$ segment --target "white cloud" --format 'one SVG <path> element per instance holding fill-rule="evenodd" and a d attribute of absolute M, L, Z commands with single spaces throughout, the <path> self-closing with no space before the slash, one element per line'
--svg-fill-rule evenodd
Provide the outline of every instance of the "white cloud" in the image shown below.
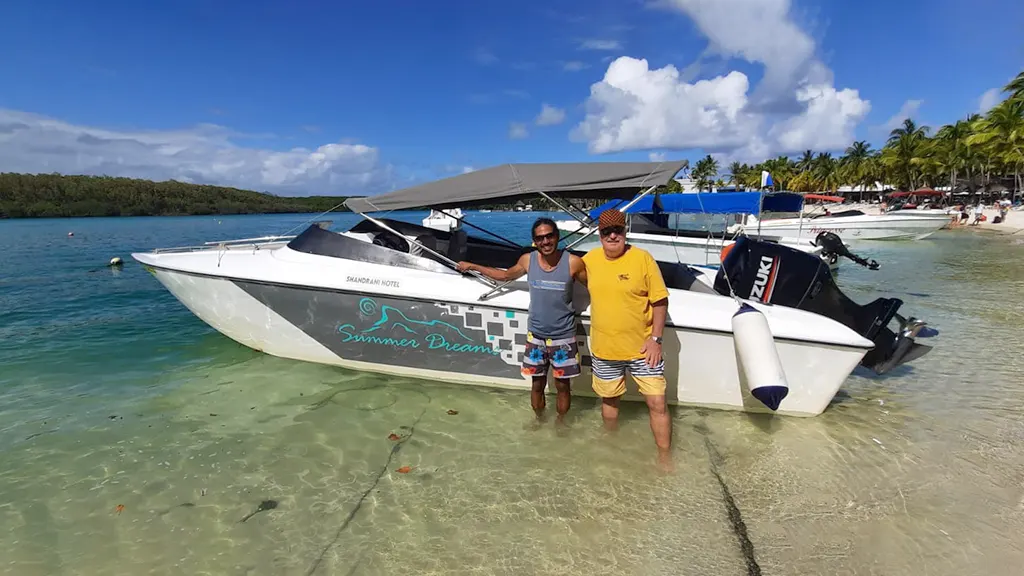
<path fill-rule="evenodd" d="M 773 137 L 784 151 L 804 150 L 808 149 L 820 151 L 831 150 L 846 146 L 852 141 L 856 126 L 870 110 L 870 103 L 860 99 L 857 91 L 850 89 L 837 90 L 830 85 L 814 85 L 800 88 L 796 94 L 798 101 L 806 105 L 805 111 L 776 124 L 769 131 L 769 136 Z"/>
<path fill-rule="evenodd" d="M 509 126 L 508 135 L 509 139 L 523 139 L 527 138 L 529 134 L 525 123 L 511 122 Z"/>
<path fill-rule="evenodd" d="M 652 152 L 648 155 L 650 162 L 662 162 L 666 160 L 666 154 L 663 152 Z"/>
<path fill-rule="evenodd" d="M 528 91 L 516 89 L 506 89 L 501 92 L 505 95 L 512 98 L 523 99 L 529 99 L 530 95 Z"/>
<path fill-rule="evenodd" d="M 479 48 L 473 52 L 473 59 L 479 64 L 487 66 L 498 62 L 498 58 L 490 51 L 484 48 Z"/>
<path fill-rule="evenodd" d="M 812 38 L 795 24 L 790 17 L 791 0 L 660 0 L 655 4 L 681 12 L 691 18 L 710 43 L 704 53 L 721 55 L 728 58 L 737 57 L 764 65 L 766 74 L 757 88 L 769 97 L 788 93 L 798 84 L 807 79 L 814 83 L 830 80 L 827 68 L 815 66 L 815 44 Z"/>
<path fill-rule="evenodd" d="M 566 114 L 564 109 L 557 108 L 544 103 L 543 102 L 541 113 L 535 118 L 535 123 L 539 126 L 557 125 L 562 123 L 565 119 Z"/>
<path fill-rule="evenodd" d="M 296 195 L 374 193 L 388 188 L 392 178 L 391 168 L 380 163 L 378 149 L 366 145 L 340 142 L 324 144 L 315 149 L 297 148 L 281 151 L 240 146 L 233 141 L 243 136 L 221 126 L 206 124 L 179 130 L 113 130 L 72 124 L 37 114 L 0 109 L 0 172 L 51 173 L 122 176 L 158 180 L 174 179 L 188 182 L 222 185 Z"/>
<path fill-rule="evenodd" d="M 586 141 L 592 154 L 655 148 L 704 150 L 752 160 L 811 147 L 820 151 L 845 148 L 853 139 L 855 129 L 870 110 L 870 104 L 854 88 L 836 89 L 830 69 L 815 58 L 815 42 L 789 18 L 789 0 L 656 0 L 657 6 L 688 15 L 709 41 L 705 53 L 763 64 L 764 74 L 758 85 L 752 89 L 748 75 L 736 70 L 695 81 L 672 65 L 652 70 L 645 59 L 621 56 L 610 63 L 602 80 L 592 85 L 585 107 L 587 116 L 570 134 L 574 140 Z"/>
<path fill-rule="evenodd" d="M 613 51 L 622 49 L 622 44 L 618 40 L 604 39 L 587 39 L 580 42 L 580 48 L 586 50 Z"/>
<path fill-rule="evenodd" d="M 585 63 L 580 61 L 568 61 L 562 63 L 562 70 L 576 72 L 574 71 L 581 71 L 589 66 Z"/>
<path fill-rule="evenodd" d="M 983 93 L 979 100 L 979 106 L 978 113 L 985 114 L 1002 101 L 1002 91 L 998 88 L 992 88 Z"/>
<path fill-rule="evenodd" d="M 906 100 L 901 106 L 899 110 L 884 123 L 875 129 L 879 132 L 888 135 L 890 131 L 899 127 L 903 124 L 904 120 L 910 118 L 914 118 L 917 114 L 924 100 L 915 100 Z"/>

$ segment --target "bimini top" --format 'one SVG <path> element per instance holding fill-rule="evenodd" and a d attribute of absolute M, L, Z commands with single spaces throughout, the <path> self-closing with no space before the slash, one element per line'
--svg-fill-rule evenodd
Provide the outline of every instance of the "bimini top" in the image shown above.
<path fill-rule="evenodd" d="M 645 196 L 624 212 L 631 214 L 679 213 L 736 214 L 748 214 L 759 215 L 762 211 L 781 212 L 800 212 L 804 200 L 802 195 L 794 193 L 772 193 L 763 195 L 759 192 L 721 192 L 719 193 L 678 193 L 651 195 Z M 629 201 L 613 200 L 596 208 L 589 213 L 591 218 L 596 220 L 601 212 L 607 209 L 626 205 Z"/>
<path fill-rule="evenodd" d="M 345 206 L 354 212 L 387 211 L 429 207 L 433 208 L 464 207 L 536 196 L 541 192 L 557 194 L 564 197 L 603 198 L 630 198 L 651 186 L 666 185 L 687 163 L 686 159 L 670 162 L 616 162 L 504 164 L 375 196 L 346 199 Z"/>

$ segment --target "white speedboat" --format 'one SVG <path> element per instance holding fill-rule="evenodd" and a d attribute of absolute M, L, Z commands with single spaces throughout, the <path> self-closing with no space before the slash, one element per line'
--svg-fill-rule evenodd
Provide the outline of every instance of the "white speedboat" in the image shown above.
<path fill-rule="evenodd" d="M 265 237 L 132 254 L 191 312 L 224 335 L 254 349 L 274 356 L 421 379 L 528 390 L 531 382 L 519 372 L 526 338 L 529 295 L 526 280 L 499 285 L 476 274 L 461 274 L 454 269 L 455 261 L 468 260 L 495 267 L 510 267 L 527 248 L 469 235 L 463 230 L 449 232 L 366 215 L 372 212 L 430 207 L 444 208 L 554 194 L 625 199 L 668 182 L 682 167 L 684 162 L 648 163 L 508 164 L 373 197 L 348 199 L 345 206 L 366 219 L 340 234 L 315 223 L 295 237 Z M 887 328 L 901 302 L 883 298 L 863 308 L 844 299 L 820 260 L 776 245 L 778 252 L 757 253 L 769 244 L 739 242 L 712 283 L 689 266 L 660 263 L 670 295 L 664 347 L 669 403 L 807 416 L 822 413 L 858 363 L 882 373 L 929 350 L 914 342 L 922 323 L 902 320 L 895 333 Z M 776 352 L 788 383 L 788 394 L 773 406 L 754 394 L 750 363 L 742 366 L 734 339 L 734 319 L 742 301 L 762 314 L 770 331 L 763 346 Z M 578 286 L 576 304 L 583 366 L 589 366 L 588 343 L 590 312 L 587 289 Z M 573 391 L 591 396 L 588 367 Z M 728 282 L 737 297 L 722 295 L 721 282 Z M 640 399 L 632 385 L 626 399 Z M 770 254 L 770 267 L 756 263 Z"/>
<path fill-rule="evenodd" d="M 798 194 L 784 193 L 765 195 L 758 192 L 732 192 L 728 193 L 676 193 L 659 195 L 656 206 L 651 196 L 641 199 L 627 210 L 628 241 L 650 252 L 657 260 L 703 266 L 719 266 L 724 248 L 734 245 L 735 238 L 723 231 L 717 238 L 712 232 L 688 228 L 689 222 L 683 222 L 682 215 L 727 215 L 733 217 L 744 214 L 759 214 L 763 211 L 795 212 L 800 210 L 804 198 Z M 820 258 L 835 272 L 839 266 L 839 255 L 812 239 L 760 234 L 758 240 L 780 243 Z M 567 241 L 572 242 L 574 234 L 592 234 L 593 228 L 577 220 L 561 220 L 555 223 L 567 236 Z M 592 224 L 604 209 L 624 206 L 625 202 L 611 201 L 590 211 L 584 221 Z M 578 244 L 580 249 L 587 250 L 599 247 L 600 241 L 592 235 Z"/>
<path fill-rule="evenodd" d="M 939 214 L 906 215 L 901 212 L 870 215 L 858 210 L 847 210 L 833 213 L 804 217 L 759 220 L 756 216 L 748 215 L 740 228 L 747 234 L 770 234 L 803 238 L 808 236 L 813 237 L 822 232 L 830 232 L 839 236 L 846 242 L 853 240 L 917 240 L 925 238 L 948 225 L 952 219 L 949 215 Z"/>
<path fill-rule="evenodd" d="M 452 231 L 461 228 L 461 220 L 464 216 L 462 210 L 457 207 L 446 210 L 440 210 L 432 209 L 426 218 L 422 219 L 422 226 L 442 231 Z"/>

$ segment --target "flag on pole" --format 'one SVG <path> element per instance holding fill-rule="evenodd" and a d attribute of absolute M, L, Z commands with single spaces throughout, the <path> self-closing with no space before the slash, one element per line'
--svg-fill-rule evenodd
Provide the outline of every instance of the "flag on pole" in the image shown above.
<path fill-rule="evenodd" d="M 769 187 L 773 187 L 773 181 L 771 176 L 768 171 L 762 170 L 761 175 L 761 188 Z"/>

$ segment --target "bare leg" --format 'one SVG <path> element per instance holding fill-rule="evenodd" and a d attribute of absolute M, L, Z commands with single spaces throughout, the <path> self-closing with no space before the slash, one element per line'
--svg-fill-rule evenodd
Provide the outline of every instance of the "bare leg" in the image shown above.
<path fill-rule="evenodd" d="M 666 397 L 663 395 L 645 396 L 645 400 L 649 410 L 650 425 L 659 453 L 659 457 L 663 458 L 668 456 L 670 450 L 671 440 L 671 421 L 666 402 Z"/>
<path fill-rule="evenodd" d="M 570 382 L 566 379 L 555 379 L 555 385 L 557 392 L 556 408 L 557 412 L 557 422 L 562 423 L 565 415 L 570 408 L 571 400 Z"/>
<path fill-rule="evenodd" d="M 545 391 L 547 380 L 547 375 L 542 376 L 534 376 L 532 381 L 531 400 L 531 404 L 538 418 L 542 417 L 546 406 Z"/>
<path fill-rule="evenodd" d="M 608 398 L 602 398 L 602 415 L 606 429 L 611 430 L 617 429 L 620 396 L 616 397 Z"/>

